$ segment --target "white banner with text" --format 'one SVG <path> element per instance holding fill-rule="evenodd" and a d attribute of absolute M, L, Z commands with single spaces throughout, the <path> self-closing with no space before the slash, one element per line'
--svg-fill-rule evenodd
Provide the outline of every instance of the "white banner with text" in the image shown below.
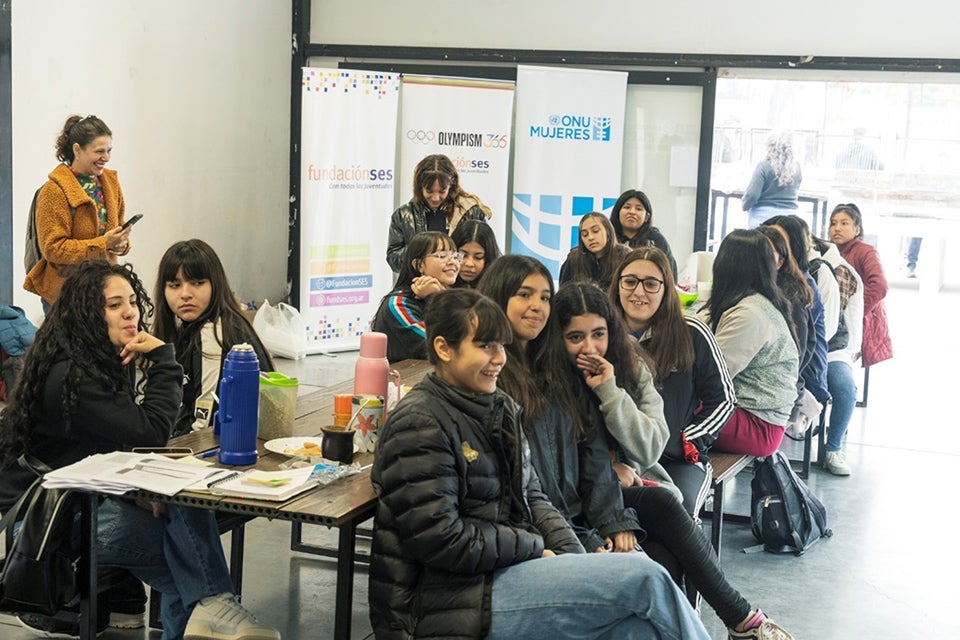
<path fill-rule="evenodd" d="M 506 250 L 507 191 L 511 142 L 510 137 L 515 83 L 455 78 L 403 75 L 401 95 L 400 159 L 398 169 L 397 206 L 410 200 L 412 196 L 414 168 L 423 157 L 432 154 L 442 154 L 449 157 L 458 171 L 461 187 L 467 192 L 478 196 L 494 213 L 489 222 L 495 233 L 502 251 Z"/>
<path fill-rule="evenodd" d="M 358 349 L 360 335 L 366 330 L 380 299 L 392 287 L 392 273 L 385 259 L 390 214 L 394 201 L 397 116 L 400 80 L 397 74 L 337 69 L 302 68 L 301 200 L 300 241 L 300 311 L 307 329 L 307 353 Z"/>
<path fill-rule="evenodd" d="M 619 194 L 620 188 L 627 73 L 618 72 L 518 66 L 515 124 L 513 198 L 511 230 L 511 252 L 534 256 L 541 260 L 556 277 L 571 247 L 577 244 L 579 218 L 593 211 L 608 213 L 616 201 L 607 194 Z"/>

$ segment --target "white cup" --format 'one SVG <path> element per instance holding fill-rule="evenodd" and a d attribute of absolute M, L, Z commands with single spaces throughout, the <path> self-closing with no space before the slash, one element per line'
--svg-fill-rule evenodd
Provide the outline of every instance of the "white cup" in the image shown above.
<path fill-rule="evenodd" d="M 709 300 L 712 290 L 712 285 L 711 281 L 698 281 L 697 286 L 698 302 L 704 302 Z"/>

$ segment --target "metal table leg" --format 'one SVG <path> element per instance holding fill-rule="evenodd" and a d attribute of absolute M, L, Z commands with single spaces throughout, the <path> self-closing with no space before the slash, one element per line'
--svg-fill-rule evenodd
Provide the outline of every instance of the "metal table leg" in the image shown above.
<path fill-rule="evenodd" d="M 94 493 L 83 493 L 81 497 L 81 553 L 78 569 L 80 604 L 79 632 L 81 640 L 95 640 L 97 636 L 97 578 L 98 566 L 96 545 L 98 522 L 98 495 Z"/>

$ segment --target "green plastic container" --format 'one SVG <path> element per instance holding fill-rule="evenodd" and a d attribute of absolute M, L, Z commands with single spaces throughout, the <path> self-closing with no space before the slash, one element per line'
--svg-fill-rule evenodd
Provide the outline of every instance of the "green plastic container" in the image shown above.
<path fill-rule="evenodd" d="M 260 374 L 259 397 L 259 413 L 258 434 L 260 438 L 267 440 L 292 436 L 294 423 L 299 383 L 296 378 L 292 378 L 278 372 L 268 372 Z"/>

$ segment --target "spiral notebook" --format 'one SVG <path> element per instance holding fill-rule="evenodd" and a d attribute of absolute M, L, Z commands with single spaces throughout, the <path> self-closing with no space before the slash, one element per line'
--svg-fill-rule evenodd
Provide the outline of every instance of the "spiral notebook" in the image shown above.
<path fill-rule="evenodd" d="M 316 486 L 318 482 L 311 477 L 313 466 L 303 468 L 275 471 L 250 470 L 242 472 L 236 472 L 209 483 L 208 488 L 213 495 L 229 496 L 272 501 L 285 501 Z"/>

